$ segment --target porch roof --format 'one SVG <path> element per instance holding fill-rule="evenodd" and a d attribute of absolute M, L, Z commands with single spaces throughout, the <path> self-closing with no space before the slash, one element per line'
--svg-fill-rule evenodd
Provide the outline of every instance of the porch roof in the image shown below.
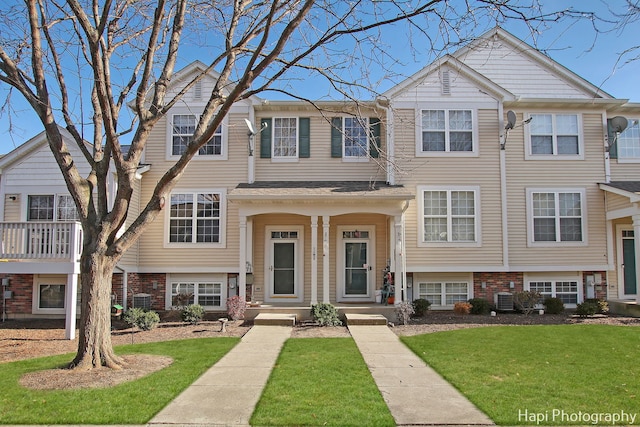
<path fill-rule="evenodd" d="M 252 183 L 241 183 L 234 189 L 229 192 L 228 196 L 230 200 L 287 200 L 340 199 L 356 201 L 375 200 L 411 200 L 416 197 L 402 185 L 390 185 L 386 183 L 363 181 L 259 181 Z"/>
<path fill-rule="evenodd" d="M 602 190 L 620 195 L 629 198 L 630 203 L 640 202 L 640 181 L 613 181 L 606 183 L 600 183 L 599 186 Z"/>

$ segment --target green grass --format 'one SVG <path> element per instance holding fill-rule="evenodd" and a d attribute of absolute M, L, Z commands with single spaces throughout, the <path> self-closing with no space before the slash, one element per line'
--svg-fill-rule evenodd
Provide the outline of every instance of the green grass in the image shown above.
<path fill-rule="evenodd" d="M 562 413 L 553 418 L 554 410 L 563 411 L 567 414 L 588 413 L 616 413 L 637 414 L 635 424 L 640 422 L 640 328 L 602 325 L 555 325 L 551 326 L 493 327 L 461 330 L 401 338 L 408 346 L 456 387 L 499 425 L 535 424 L 526 414 L 548 414 L 542 424 L 591 424 L 591 422 L 562 420 Z"/>
<path fill-rule="evenodd" d="M 224 337 L 183 340 L 131 345 L 116 347 L 116 352 L 120 354 L 131 354 L 135 353 L 165 355 L 173 358 L 174 362 L 169 367 L 140 379 L 110 388 L 86 390 L 44 391 L 31 390 L 21 387 L 18 383 L 20 377 L 27 372 L 56 368 L 64 365 L 70 361 L 72 356 L 64 355 L 0 364 L 0 419 L 2 424 L 144 424 L 207 369 L 216 362 L 238 342 L 239 338 L 228 338 Z"/>
<path fill-rule="evenodd" d="M 303 338 L 288 340 L 284 346 L 259 402 L 251 418 L 251 425 L 291 426 L 395 426 L 394 421 L 353 340 L 349 338 Z"/>

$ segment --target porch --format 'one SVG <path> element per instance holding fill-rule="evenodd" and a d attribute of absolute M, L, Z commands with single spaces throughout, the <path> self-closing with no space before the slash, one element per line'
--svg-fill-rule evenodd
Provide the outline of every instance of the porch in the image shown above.
<path fill-rule="evenodd" d="M 302 322 L 307 320 L 311 320 L 311 306 L 297 305 L 285 306 L 281 305 L 275 306 L 267 304 L 262 304 L 256 307 L 248 306 L 245 312 L 244 320 L 253 321 L 258 315 L 263 313 L 267 315 L 294 315 L 297 323 Z M 380 315 L 392 322 L 397 322 L 394 305 L 386 305 L 378 303 L 363 303 L 361 304 L 334 304 L 338 311 L 339 318 L 344 322 L 348 314 L 351 315 Z"/>

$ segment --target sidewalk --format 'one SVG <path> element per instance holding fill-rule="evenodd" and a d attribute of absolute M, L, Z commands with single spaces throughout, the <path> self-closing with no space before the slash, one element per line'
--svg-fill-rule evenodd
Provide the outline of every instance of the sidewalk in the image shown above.
<path fill-rule="evenodd" d="M 249 420 L 265 386 L 283 344 L 290 336 L 292 328 L 285 326 L 271 326 L 255 325 L 245 334 L 237 345 L 151 420 L 147 425 L 156 427 L 183 425 L 218 426 L 249 426 Z"/>
<path fill-rule="evenodd" d="M 349 330 L 359 349 L 397 425 L 495 425 L 492 421 L 438 374 L 405 346 L 393 332 L 385 325 L 350 325 Z"/>

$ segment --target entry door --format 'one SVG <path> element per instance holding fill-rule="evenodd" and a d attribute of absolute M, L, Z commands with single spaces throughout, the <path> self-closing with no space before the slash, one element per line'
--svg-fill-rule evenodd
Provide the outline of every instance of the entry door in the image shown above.
<path fill-rule="evenodd" d="M 624 285 L 624 296 L 629 296 L 637 294 L 636 271 L 636 264 L 634 240 L 634 234 L 633 230 L 622 230 L 623 275 Z"/>
<path fill-rule="evenodd" d="M 295 294 L 295 287 L 296 243 L 293 241 L 288 241 L 282 242 L 278 241 L 274 241 L 272 251 L 273 256 L 272 271 L 273 296 L 291 296 Z"/>
<path fill-rule="evenodd" d="M 375 258 L 374 253 L 374 241 L 373 230 L 366 228 L 362 229 L 354 227 L 339 227 L 339 235 L 340 243 L 338 256 L 339 262 L 337 266 L 338 276 L 338 283 L 341 285 L 340 298 L 346 301 L 368 301 L 373 300 L 373 269 L 372 262 Z"/>
<path fill-rule="evenodd" d="M 267 288 L 265 294 L 265 300 L 272 302 L 299 302 L 303 300 L 303 288 L 302 284 L 303 276 L 303 245 L 302 227 L 293 227 L 284 228 L 276 227 L 266 227 L 265 274 Z"/>

